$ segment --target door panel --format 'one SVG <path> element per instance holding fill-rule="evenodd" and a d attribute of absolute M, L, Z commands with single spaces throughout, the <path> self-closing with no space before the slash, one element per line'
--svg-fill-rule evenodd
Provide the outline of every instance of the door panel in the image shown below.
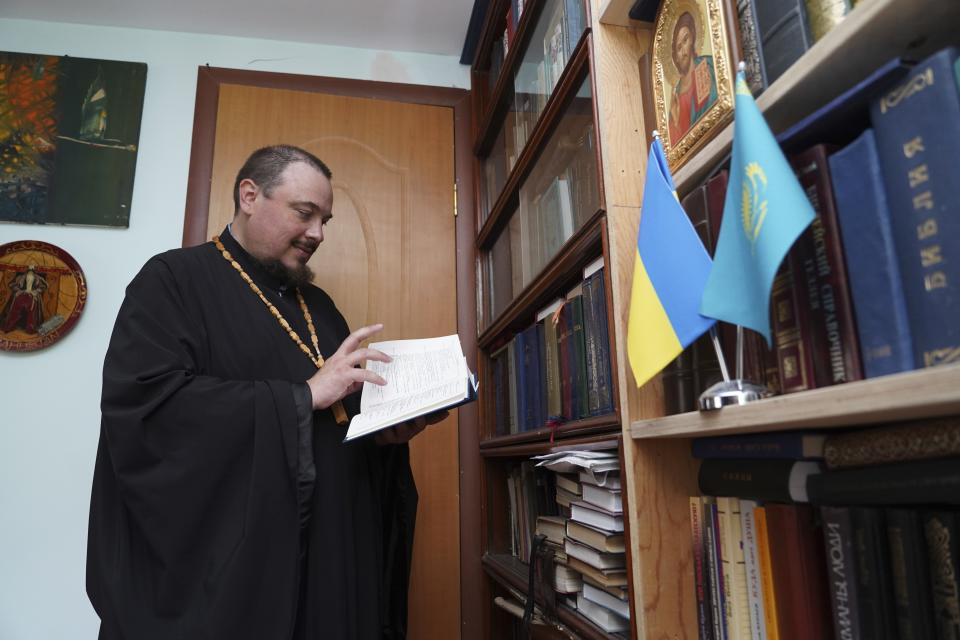
<path fill-rule="evenodd" d="M 279 89 L 225 84 L 220 87 L 208 218 L 207 237 L 217 234 L 233 217 L 232 189 L 236 172 L 253 149 L 270 144 L 289 143 L 309 150 L 329 165 L 333 173 L 334 217 L 325 228 L 325 240 L 311 260 L 316 284 L 329 293 L 353 328 L 381 321 L 386 325 L 379 339 L 430 337 L 457 333 L 455 252 L 453 112 L 451 108 Z M 459 637 L 460 610 L 458 456 L 457 418 L 455 411 L 449 419 L 428 429 L 411 442 L 411 461 L 420 495 L 411 579 L 409 636 L 412 640 Z"/>

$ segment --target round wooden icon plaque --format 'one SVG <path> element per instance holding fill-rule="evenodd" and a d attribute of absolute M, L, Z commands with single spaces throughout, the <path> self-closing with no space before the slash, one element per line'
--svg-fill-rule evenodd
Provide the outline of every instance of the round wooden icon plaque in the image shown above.
<path fill-rule="evenodd" d="M 72 256 L 57 246 L 42 241 L 24 240 L 0 245 L 0 351 L 31 351 L 47 347 L 62 339 L 75 325 L 86 303 L 87 289 L 84 274 Z"/>

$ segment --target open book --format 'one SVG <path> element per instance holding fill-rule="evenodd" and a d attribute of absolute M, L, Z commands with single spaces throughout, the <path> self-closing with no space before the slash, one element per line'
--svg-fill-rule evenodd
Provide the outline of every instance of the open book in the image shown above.
<path fill-rule="evenodd" d="M 388 341 L 369 344 L 370 347 L 381 351 L 392 357 L 392 362 L 367 361 L 366 368 L 387 379 L 387 385 L 381 386 L 365 382 L 362 389 L 360 413 L 352 418 L 344 441 L 348 441 L 426 414 L 455 407 L 475 399 L 478 386 L 475 376 L 469 370 L 457 335 L 435 338 Z"/>

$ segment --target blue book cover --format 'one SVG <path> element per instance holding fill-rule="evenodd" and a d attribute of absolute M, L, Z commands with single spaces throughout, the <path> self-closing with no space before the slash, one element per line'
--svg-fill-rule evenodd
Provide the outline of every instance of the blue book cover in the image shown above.
<path fill-rule="evenodd" d="M 803 431 L 794 431 L 693 438 L 691 446 L 692 456 L 699 459 L 823 459 L 823 450 L 826 434 L 821 432 Z"/>
<path fill-rule="evenodd" d="M 538 430 L 542 425 L 542 414 L 540 404 L 541 398 L 540 351 L 537 324 L 533 324 L 523 331 L 523 367 L 525 379 L 519 388 L 520 395 L 525 396 L 524 431 Z"/>
<path fill-rule="evenodd" d="M 515 335 L 514 342 L 515 346 L 514 351 L 516 379 L 516 402 L 517 406 L 516 423 L 516 432 L 523 432 L 529 430 L 528 411 L 528 395 L 526 391 L 528 384 L 527 382 L 528 378 L 527 368 L 525 365 L 526 351 L 525 338 L 525 332 L 521 332 Z"/>
<path fill-rule="evenodd" d="M 539 429 L 546 423 L 549 412 L 547 407 L 546 378 L 546 355 L 545 332 L 544 320 L 536 323 L 537 348 L 537 363 L 538 384 L 530 389 L 536 397 L 538 412 L 536 416 L 534 429 Z"/>
<path fill-rule="evenodd" d="M 593 280 L 592 288 L 598 317 L 597 367 L 599 402 L 599 414 L 613 412 L 613 393 L 610 354 L 610 340 L 605 292 L 604 267 L 590 276 Z"/>
<path fill-rule="evenodd" d="M 891 223 L 891 215 L 883 182 L 874 132 L 869 128 L 853 143 L 830 157 L 829 161 L 837 213 L 847 265 L 849 287 L 853 301 L 862 361 L 866 378 L 914 369 L 913 347 Z"/>
<path fill-rule="evenodd" d="M 960 92 L 954 68 L 960 49 L 952 47 L 940 51 L 916 66 L 903 81 L 871 104 L 871 117 L 884 176 L 908 315 L 913 340 L 916 366 L 926 367 L 960 360 L 960 203 L 960 182 L 957 171 L 957 160 L 960 156 Z"/>

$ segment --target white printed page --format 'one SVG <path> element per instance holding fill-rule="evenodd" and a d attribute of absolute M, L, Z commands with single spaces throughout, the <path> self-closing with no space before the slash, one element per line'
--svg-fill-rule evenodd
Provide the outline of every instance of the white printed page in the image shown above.
<path fill-rule="evenodd" d="M 389 341 L 369 344 L 371 348 L 377 349 L 391 356 L 392 362 L 367 361 L 366 368 L 387 379 L 387 385 L 381 386 L 364 382 L 361 399 L 361 413 L 352 419 L 346 438 L 348 440 L 376 430 L 444 407 L 466 398 L 465 383 L 469 374 L 457 334 L 433 339 Z"/>

